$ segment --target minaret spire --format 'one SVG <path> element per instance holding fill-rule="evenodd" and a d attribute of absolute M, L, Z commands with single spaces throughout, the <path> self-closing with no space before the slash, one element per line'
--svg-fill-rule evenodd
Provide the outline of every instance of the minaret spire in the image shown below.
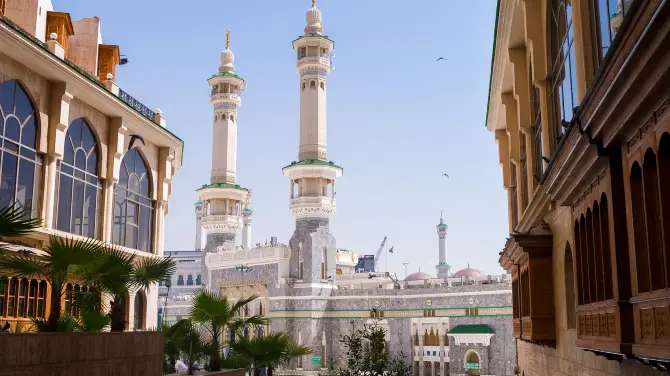
<path fill-rule="evenodd" d="M 447 229 L 448 227 L 444 222 L 443 214 L 443 210 L 441 210 L 440 219 L 440 223 L 436 226 L 437 230 L 438 238 L 439 262 L 436 266 L 438 278 L 444 278 L 449 276 L 450 267 L 447 263 L 446 242 Z"/>
<path fill-rule="evenodd" d="M 316 0 L 312 0 L 312 8 L 315 8 L 316 6 Z"/>
<path fill-rule="evenodd" d="M 226 32 L 226 50 L 229 50 L 230 48 L 230 32 L 229 28 Z"/>

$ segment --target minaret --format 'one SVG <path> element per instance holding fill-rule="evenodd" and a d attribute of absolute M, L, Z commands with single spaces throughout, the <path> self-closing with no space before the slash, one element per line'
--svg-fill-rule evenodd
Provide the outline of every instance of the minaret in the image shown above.
<path fill-rule="evenodd" d="M 242 212 L 243 219 L 242 240 L 242 246 L 247 249 L 252 248 L 251 227 L 252 219 L 253 212 L 251 202 L 251 192 L 250 190 L 244 208 Z"/>
<path fill-rule="evenodd" d="M 329 295 L 337 287 L 334 282 L 336 277 L 336 242 L 329 229 L 329 219 L 336 209 L 335 190 L 335 179 L 342 175 L 342 168 L 327 159 L 326 140 L 326 91 L 328 87 L 327 79 L 331 66 L 329 57 L 335 43 L 324 35 L 321 25 L 321 13 L 313 0 L 311 8 L 307 11 L 304 35 L 293 41 L 293 47 L 297 54 L 297 70 L 299 77 L 300 109 L 300 128 L 298 160 L 283 168 L 283 173 L 290 179 L 290 194 L 289 207 L 296 220 L 296 228 L 290 241 L 291 253 L 288 272 L 294 279 L 292 294 L 303 296 L 317 296 L 321 298 Z M 324 343 L 323 332 L 330 332 L 327 319 L 311 320 L 289 319 L 286 325 L 295 329 L 294 338 L 299 338 L 298 327 L 302 333 L 303 344 L 313 349 L 312 359 L 331 359 L 332 341 Z M 302 303 L 301 310 L 322 311 L 326 308 L 322 299 L 309 299 Z M 318 371 L 328 366 L 324 363 L 305 362 L 303 366 L 305 371 Z"/>
<path fill-rule="evenodd" d="M 201 200 L 195 203 L 196 225 L 196 229 L 195 250 L 200 250 L 204 247 L 202 236 L 202 221 L 204 204 Z"/>
<path fill-rule="evenodd" d="M 443 212 L 441 212 L 440 223 L 436 226 L 437 230 L 439 247 L 439 263 L 436 267 L 437 271 L 437 277 L 442 278 L 449 277 L 450 273 L 450 265 L 447 264 L 446 242 L 447 230 L 448 226 L 444 222 L 443 216 Z"/>
<path fill-rule="evenodd" d="M 228 249 L 234 248 L 240 241 L 238 237 L 242 227 L 242 211 L 243 203 L 247 201 L 248 190 L 239 186 L 236 181 L 237 123 L 237 110 L 241 102 L 240 96 L 246 85 L 244 80 L 235 74 L 234 63 L 234 55 L 230 48 L 230 31 L 226 32 L 226 48 L 221 54 L 219 72 L 208 80 L 211 90 L 210 100 L 213 107 L 212 167 L 210 184 L 202 186 L 198 191 L 200 195 L 200 200 L 204 202 L 203 227 L 207 235 L 205 252 L 214 252 L 221 247 Z"/>

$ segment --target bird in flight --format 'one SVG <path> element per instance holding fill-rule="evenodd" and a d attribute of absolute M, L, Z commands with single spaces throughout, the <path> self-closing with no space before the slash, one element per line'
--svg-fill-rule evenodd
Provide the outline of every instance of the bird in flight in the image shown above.
<path fill-rule="evenodd" d="M 445 173 L 441 175 L 445 177 L 448 178 L 449 178 L 449 175 Z"/>
<path fill-rule="evenodd" d="M 445 61 L 448 59 L 441 57 L 440 56 L 437 60 L 438 63 L 440 60 L 445 60 Z"/>

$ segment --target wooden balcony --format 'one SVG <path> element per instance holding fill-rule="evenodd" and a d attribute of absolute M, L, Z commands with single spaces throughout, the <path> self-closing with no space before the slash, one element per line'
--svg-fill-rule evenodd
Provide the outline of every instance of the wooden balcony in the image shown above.
<path fill-rule="evenodd" d="M 577 318 L 577 328 L 578 334 L 576 342 L 577 346 L 585 349 L 603 353 L 630 354 L 632 343 L 630 343 L 630 324 L 627 328 L 625 323 L 630 323 L 631 313 L 630 305 L 626 302 L 618 302 L 614 300 L 610 300 L 586 305 L 578 306 L 576 310 Z"/>
<path fill-rule="evenodd" d="M 517 318 L 513 319 L 513 334 L 515 338 L 520 339 L 521 339 L 521 319 Z"/>
<path fill-rule="evenodd" d="M 631 299 L 633 306 L 633 317 L 635 336 L 635 342 L 632 347 L 632 353 L 639 358 L 648 359 L 658 359 L 668 361 L 670 360 L 670 289 L 667 289 L 639 295 Z"/>

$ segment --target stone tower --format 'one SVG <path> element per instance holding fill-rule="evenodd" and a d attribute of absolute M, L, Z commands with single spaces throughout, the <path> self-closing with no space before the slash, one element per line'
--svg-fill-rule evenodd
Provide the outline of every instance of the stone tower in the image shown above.
<path fill-rule="evenodd" d="M 226 35 L 226 48 L 221 54 L 219 72 L 208 80 L 211 90 L 210 100 L 213 107 L 212 167 L 210 184 L 204 185 L 198 190 L 203 206 L 202 227 L 206 234 L 205 252 L 214 252 L 221 247 L 228 249 L 234 248 L 241 243 L 239 235 L 243 224 L 242 216 L 243 206 L 247 200 L 248 190 L 239 186 L 236 182 L 237 132 L 237 110 L 241 103 L 240 96 L 246 86 L 244 80 L 235 74 L 234 63 L 234 55 L 230 48 L 230 31 Z"/>
<path fill-rule="evenodd" d="M 296 227 L 291 240 L 290 274 L 295 280 L 293 293 L 297 295 L 318 296 L 331 295 L 336 275 L 336 248 L 335 239 L 329 231 L 329 219 L 336 209 L 335 190 L 335 179 L 342 175 L 342 168 L 327 159 L 326 136 L 326 93 L 328 86 L 327 80 L 331 67 L 330 57 L 335 43 L 323 34 L 321 12 L 313 3 L 306 15 L 307 25 L 304 30 L 304 35 L 293 41 L 293 47 L 297 54 L 297 70 L 299 77 L 300 105 L 300 128 L 298 160 L 283 168 L 283 174 L 290 179 L 290 196 L 289 207 L 296 220 Z M 293 333 L 296 339 L 299 334 L 303 344 L 313 348 L 312 359 L 326 359 L 332 344 L 326 343 L 327 320 L 310 320 L 302 323 L 288 323 L 288 327 L 300 327 L 300 332 Z M 311 311 L 324 311 L 328 302 L 322 299 L 305 301 Z M 318 370 L 326 366 L 315 361 L 303 365 L 305 370 Z"/>
<path fill-rule="evenodd" d="M 203 242 L 202 225 L 202 220 L 204 207 L 204 203 L 202 201 L 198 201 L 195 205 L 196 223 L 196 229 L 195 250 L 201 250 L 204 246 Z"/>
<path fill-rule="evenodd" d="M 448 277 L 450 273 L 450 265 L 447 264 L 446 239 L 448 226 L 444 223 L 443 214 L 442 212 L 440 218 L 440 223 L 436 226 L 437 230 L 438 237 L 439 251 L 439 262 L 436 266 L 437 272 L 437 278 L 443 278 Z"/>
<path fill-rule="evenodd" d="M 251 189 L 248 194 L 246 203 L 242 212 L 243 219 L 242 240 L 242 246 L 247 249 L 249 249 L 253 247 L 252 243 L 251 232 L 252 217 L 253 213 L 251 201 Z"/>

